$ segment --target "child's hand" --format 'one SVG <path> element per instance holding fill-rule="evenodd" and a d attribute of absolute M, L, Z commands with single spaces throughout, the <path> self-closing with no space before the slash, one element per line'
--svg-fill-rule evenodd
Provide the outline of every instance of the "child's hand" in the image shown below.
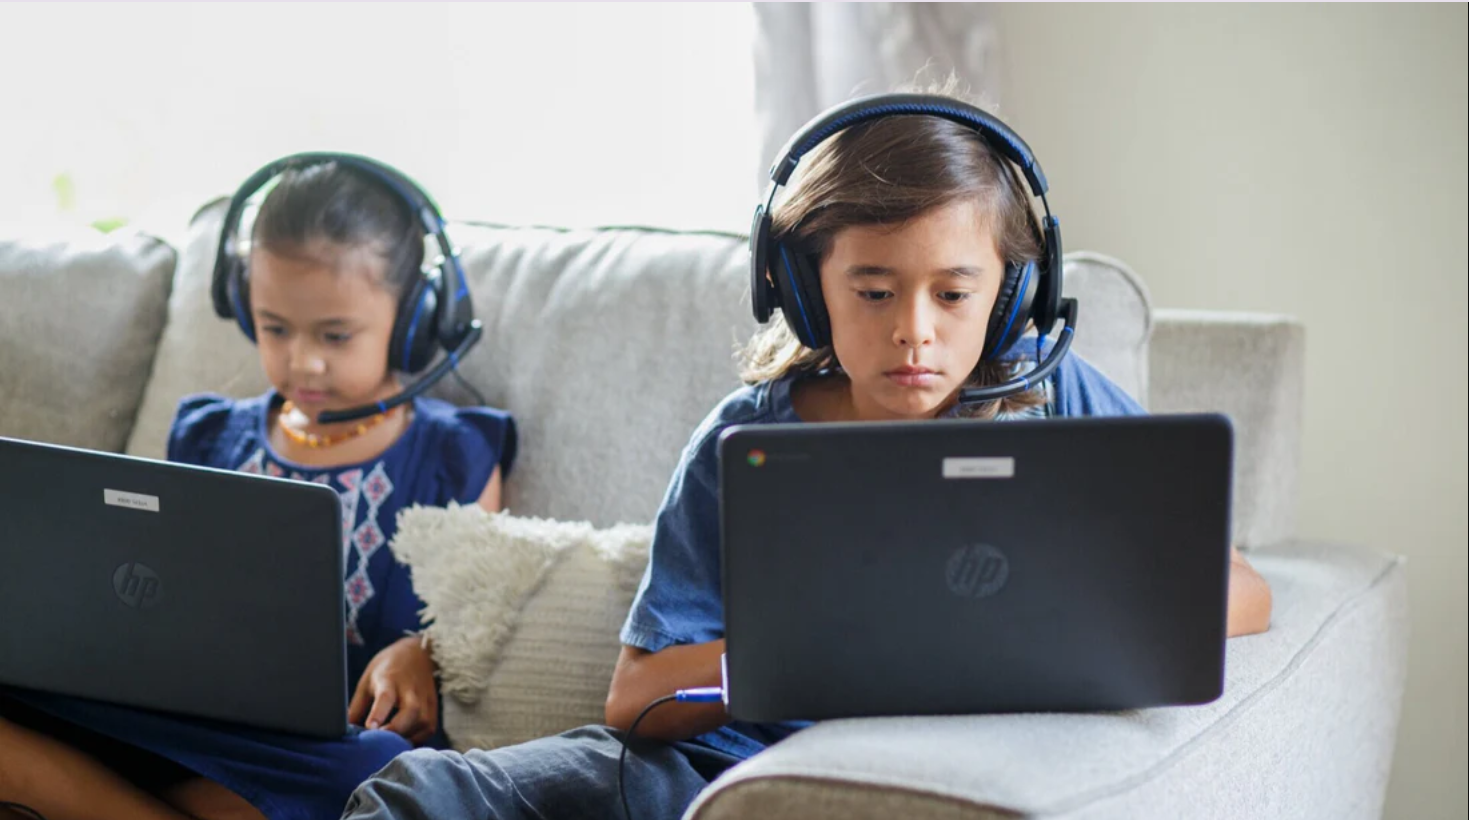
<path fill-rule="evenodd" d="M 418 636 L 408 636 L 386 647 L 372 659 L 358 683 L 349 708 L 348 717 L 350 722 L 372 729 L 384 728 L 405 737 L 416 746 L 424 742 L 434 734 L 438 725 L 438 702 L 434 680 L 434 666 L 430 654 Z"/>

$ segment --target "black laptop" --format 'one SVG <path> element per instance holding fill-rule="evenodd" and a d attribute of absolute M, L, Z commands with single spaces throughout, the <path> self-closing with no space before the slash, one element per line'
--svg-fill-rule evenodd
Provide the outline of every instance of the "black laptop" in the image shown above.
<path fill-rule="evenodd" d="M 0 438 L 0 684 L 20 687 L 324 738 L 342 737 L 347 731 L 347 708 L 341 504 L 336 493 L 326 486 Z"/>
<path fill-rule="evenodd" d="M 1112 710 L 1209 702 L 1222 693 L 1230 544 L 1233 429 L 1221 415 L 1023 421 L 998 423 L 952 420 L 918 422 L 762 425 L 731 428 L 720 439 L 722 574 L 726 627 L 726 698 L 736 720 L 769 721 L 880 715 Z"/>

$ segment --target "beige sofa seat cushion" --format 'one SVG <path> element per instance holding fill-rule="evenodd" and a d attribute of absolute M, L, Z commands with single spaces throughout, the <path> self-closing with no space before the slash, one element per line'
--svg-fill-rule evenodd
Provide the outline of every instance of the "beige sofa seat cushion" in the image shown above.
<path fill-rule="evenodd" d="M 156 238 L 128 230 L 105 235 L 88 231 L 52 239 L 0 240 L 0 435 L 120 453 L 133 427 L 166 319 L 167 303 L 176 260 L 173 248 Z"/>

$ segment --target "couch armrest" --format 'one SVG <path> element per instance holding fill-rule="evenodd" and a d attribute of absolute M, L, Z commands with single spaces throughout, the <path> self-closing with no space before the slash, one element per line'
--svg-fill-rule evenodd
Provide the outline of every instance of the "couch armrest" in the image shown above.
<path fill-rule="evenodd" d="M 1294 536 L 1302 417 L 1304 329 L 1293 317 L 1229 312 L 1158 310 L 1150 348 L 1150 411 L 1157 413 L 1216 411 L 1231 417 L 1235 428 L 1234 541 L 1243 547 L 1286 541 Z"/>
<path fill-rule="evenodd" d="M 817 723 L 733 768 L 710 785 L 685 814 L 685 820 L 797 820 L 874 820 L 897 817 L 978 820 L 1011 817 L 1081 820 L 1151 817 L 1331 818 L 1335 820 L 1368 820 L 1381 814 L 1392 757 L 1406 670 L 1407 606 L 1403 559 L 1377 550 L 1336 544 L 1298 543 L 1260 547 L 1252 561 L 1273 587 L 1276 603 L 1269 632 L 1227 641 L 1224 695 L 1210 704 L 1098 714 L 1034 714 L 837 720 Z"/>

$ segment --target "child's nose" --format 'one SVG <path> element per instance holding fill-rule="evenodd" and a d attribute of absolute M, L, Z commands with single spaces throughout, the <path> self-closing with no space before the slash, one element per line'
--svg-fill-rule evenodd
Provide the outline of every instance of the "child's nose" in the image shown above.
<path fill-rule="evenodd" d="M 301 373 L 312 375 L 318 375 L 325 372 L 325 361 L 318 357 L 308 357 L 302 361 L 298 369 Z"/>
<path fill-rule="evenodd" d="M 325 360 L 312 344 L 298 344 L 293 346 L 291 353 L 291 368 L 298 373 L 305 375 L 319 375 L 325 371 Z"/>
<path fill-rule="evenodd" d="M 933 315 L 924 298 L 910 298 L 905 300 L 898 314 L 898 321 L 894 328 L 893 342 L 899 346 L 912 347 L 920 347 L 932 344 L 934 340 L 934 328 Z"/>

